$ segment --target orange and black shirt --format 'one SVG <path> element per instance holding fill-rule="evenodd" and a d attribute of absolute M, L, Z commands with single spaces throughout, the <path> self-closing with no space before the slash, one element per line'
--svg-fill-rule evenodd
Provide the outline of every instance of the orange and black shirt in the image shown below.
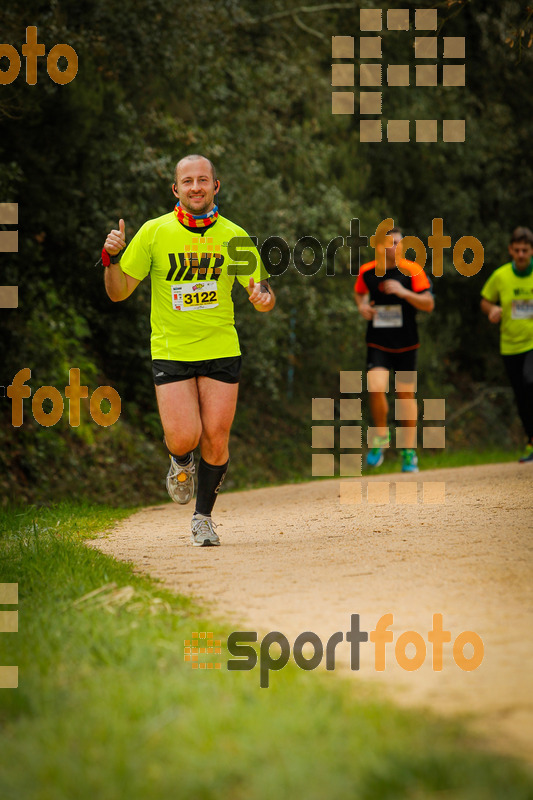
<path fill-rule="evenodd" d="M 402 258 L 400 264 L 401 270 L 396 266 L 391 269 L 387 269 L 384 277 L 376 276 L 376 260 L 363 264 L 354 286 L 355 291 L 362 295 L 369 293 L 371 301 L 378 310 L 378 314 L 367 325 L 366 342 L 368 346 L 391 352 L 404 352 L 420 347 L 416 322 L 416 309 L 408 302 L 393 294 L 386 294 L 380 290 L 383 282 L 388 279 L 396 280 L 409 290 L 419 294 L 432 289 L 429 279 L 419 264 Z"/>

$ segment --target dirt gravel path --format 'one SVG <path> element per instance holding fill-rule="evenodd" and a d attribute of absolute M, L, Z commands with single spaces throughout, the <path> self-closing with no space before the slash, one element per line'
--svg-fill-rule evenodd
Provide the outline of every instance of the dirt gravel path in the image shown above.
<path fill-rule="evenodd" d="M 350 630 L 350 614 L 360 614 L 361 630 L 372 631 L 382 614 L 393 613 L 394 643 L 386 646 L 387 662 L 385 672 L 374 671 L 374 644 L 362 643 L 360 671 L 349 671 L 349 646 L 345 641 L 336 648 L 341 670 L 354 680 L 377 679 L 395 701 L 405 705 L 426 705 L 444 714 L 466 713 L 472 726 L 486 734 L 494 747 L 533 759 L 533 582 L 532 578 L 533 466 L 510 463 L 420 472 L 418 504 L 340 504 L 338 479 L 219 495 L 214 516 L 223 545 L 218 548 L 195 548 L 188 546 L 191 508 L 168 504 L 140 511 L 94 543 L 101 551 L 134 563 L 140 570 L 160 579 L 173 590 L 204 600 L 214 613 L 230 620 L 236 630 L 282 631 L 292 643 L 299 632 L 314 631 L 326 641 L 333 632 Z M 443 670 L 432 670 L 431 646 L 427 640 L 434 612 L 443 614 L 444 628 L 452 632 L 452 643 L 463 630 L 475 631 L 484 642 L 484 662 L 475 671 L 462 671 L 453 660 L 451 643 L 444 646 Z M 427 644 L 427 659 L 417 671 L 406 671 L 396 664 L 394 644 L 403 631 L 420 632 Z M 436 505 L 421 503 L 421 481 L 446 482 L 446 503 Z M 394 475 L 363 479 L 363 497 L 367 483 L 412 480 L 413 476 Z M 473 650 L 468 644 L 463 652 L 469 657 Z M 413 644 L 406 651 L 409 657 L 415 652 Z"/>

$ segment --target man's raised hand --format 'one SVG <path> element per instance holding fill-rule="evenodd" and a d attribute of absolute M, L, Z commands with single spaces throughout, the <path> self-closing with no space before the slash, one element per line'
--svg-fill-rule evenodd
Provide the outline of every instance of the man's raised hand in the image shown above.
<path fill-rule="evenodd" d="M 118 255 L 126 246 L 125 231 L 125 223 L 123 219 L 119 219 L 119 230 L 115 229 L 111 230 L 107 237 L 103 248 L 112 256 Z"/>
<path fill-rule="evenodd" d="M 255 283 L 254 279 L 250 278 L 248 289 L 250 302 L 255 306 L 270 306 L 272 302 L 272 297 L 267 287 L 259 283 Z"/>

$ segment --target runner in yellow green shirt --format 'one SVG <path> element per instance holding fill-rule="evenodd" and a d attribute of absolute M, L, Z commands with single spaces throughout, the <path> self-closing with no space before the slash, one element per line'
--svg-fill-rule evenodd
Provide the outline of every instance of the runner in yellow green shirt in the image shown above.
<path fill-rule="evenodd" d="M 210 514 L 227 470 L 229 458 L 229 435 L 236 408 L 241 359 L 231 294 L 235 277 L 247 289 L 250 301 L 258 311 L 269 311 L 275 306 L 275 298 L 259 255 L 251 240 L 246 249 L 255 256 L 255 263 L 245 276 L 242 266 L 235 268 L 228 252 L 229 241 L 235 237 L 248 238 L 245 231 L 219 214 L 215 201 L 220 185 L 212 162 L 200 155 L 189 155 L 177 162 L 172 190 L 178 201 L 173 211 L 144 223 L 122 254 L 126 244 L 124 219 L 108 234 L 102 254 L 107 295 L 115 302 L 128 298 L 141 281 L 151 275 L 151 344 L 152 366 L 158 406 L 171 463 L 167 478 L 167 488 L 172 499 L 183 505 L 193 497 L 195 468 L 193 452 L 199 443 L 201 452 L 196 506 L 191 525 L 191 541 L 194 546 L 220 545 Z"/>
<path fill-rule="evenodd" d="M 500 324 L 500 348 L 505 367 L 514 393 L 519 413 L 527 438 L 526 449 L 520 462 L 533 462 L 533 234 L 529 228 L 519 227 L 514 230 L 508 247 L 512 261 L 495 270 L 483 287 L 482 292 L 481 308 L 493 324 Z"/>

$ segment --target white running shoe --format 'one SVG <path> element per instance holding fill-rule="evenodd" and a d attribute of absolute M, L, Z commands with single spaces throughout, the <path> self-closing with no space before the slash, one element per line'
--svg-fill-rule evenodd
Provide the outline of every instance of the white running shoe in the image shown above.
<path fill-rule="evenodd" d="M 191 526 L 191 542 L 193 546 L 220 546 L 220 540 L 214 529 L 216 525 L 211 518 L 200 514 L 195 514 L 192 519 Z"/>
<path fill-rule="evenodd" d="M 173 456 L 170 456 L 171 464 L 167 475 L 166 482 L 167 490 L 170 497 L 174 502 L 181 504 L 187 504 L 193 497 L 195 485 L 194 478 L 195 468 L 193 456 L 189 465 L 184 467 L 179 465 Z"/>

